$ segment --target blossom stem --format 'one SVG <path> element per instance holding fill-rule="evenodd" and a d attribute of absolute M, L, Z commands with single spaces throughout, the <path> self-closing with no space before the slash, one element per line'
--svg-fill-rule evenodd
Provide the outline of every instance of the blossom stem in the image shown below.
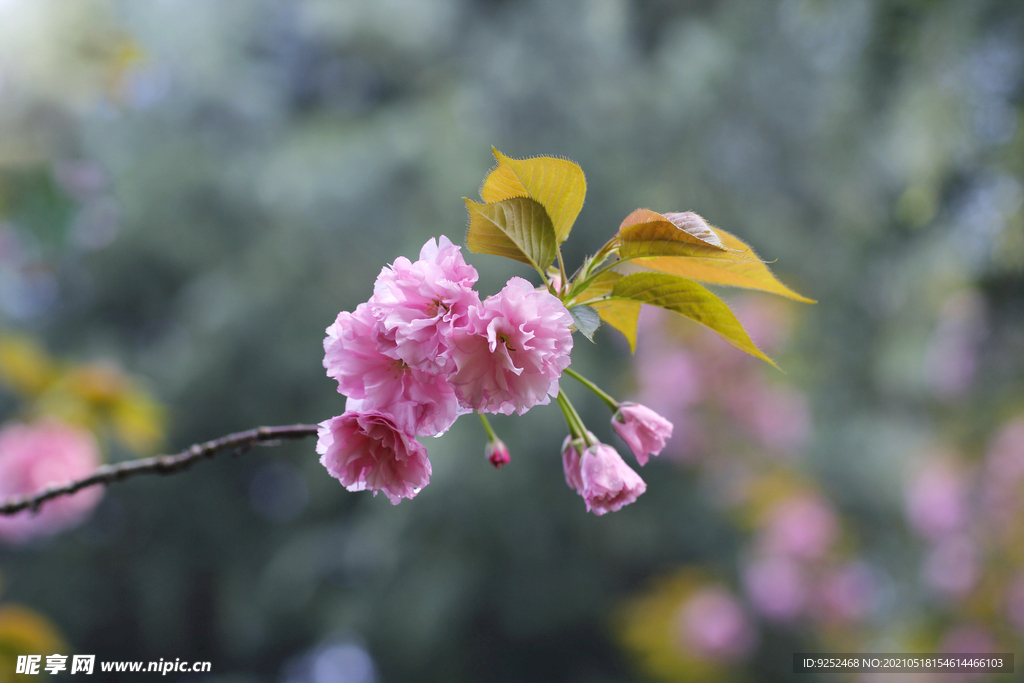
<path fill-rule="evenodd" d="M 565 396 L 564 392 L 560 391 L 556 399 L 566 421 L 568 429 L 573 440 L 577 440 L 582 438 L 582 433 L 575 419 L 572 408 L 568 404 L 568 400 Z"/>
<path fill-rule="evenodd" d="M 583 291 L 597 281 L 600 276 L 621 264 L 632 260 L 637 257 L 621 257 L 589 274 L 583 279 L 575 283 L 570 293 L 575 295 Z"/>
<path fill-rule="evenodd" d="M 481 421 L 490 441 L 495 442 L 499 440 L 489 421 L 483 413 L 477 413 Z"/>
<path fill-rule="evenodd" d="M 557 256 L 557 260 L 559 267 L 561 279 L 559 290 L 557 295 L 561 298 L 564 293 L 568 291 L 569 284 L 560 247 L 556 250 Z"/>
<path fill-rule="evenodd" d="M 570 425 L 570 432 L 575 440 L 579 439 L 583 441 L 587 447 L 593 446 L 597 443 L 587 429 L 580 416 L 564 392 L 560 391 L 558 396 L 558 400 L 568 423 L 575 423 Z"/>
<path fill-rule="evenodd" d="M 618 410 L 621 404 L 594 383 L 570 368 L 567 368 L 563 371 L 581 383 L 593 392 L 614 412 Z"/>

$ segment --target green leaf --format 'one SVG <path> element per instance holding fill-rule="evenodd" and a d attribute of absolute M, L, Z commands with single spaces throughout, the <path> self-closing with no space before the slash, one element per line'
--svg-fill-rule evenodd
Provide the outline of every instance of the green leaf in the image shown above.
<path fill-rule="evenodd" d="M 710 228 L 717 236 L 722 249 L 704 248 L 695 243 L 680 246 L 677 253 L 672 253 L 672 248 L 652 239 L 651 246 L 644 251 L 644 243 L 632 237 L 628 245 L 623 234 L 623 244 L 620 248 L 620 257 L 639 256 L 633 262 L 645 268 L 706 283 L 746 288 L 769 292 L 806 303 L 816 303 L 782 284 L 749 245 L 728 232 L 719 228 Z M 682 214 L 665 214 L 666 217 L 674 217 Z M 662 253 L 656 253 L 658 248 L 662 249 Z"/>
<path fill-rule="evenodd" d="M 699 215 L 690 212 L 664 215 L 645 209 L 637 209 L 623 221 L 619 231 L 619 254 L 620 258 L 654 257 L 660 256 L 679 257 L 730 255 L 718 236 Z"/>
<path fill-rule="evenodd" d="M 542 205 L 535 200 L 525 197 L 516 197 L 493 203 L 481 204 L 464 198 L 470 219 L 466 244 L 471 252 L 503 256 L 532 266 L 543 275 L 546 267 L 556 258 L 557 245 L 554 231 L 550 218 Z"/>
<path fill-rule="evenodd" d="M 712 329 L 734 346 L 773 365 L 773 361 L 756 346 L 727 305 L 707 289 L 695 282 L 672 275 L 657 273 L 638 273 L 624 277 L 615 284 L 611 294 L 611 300 L 622 300 L 658 306 L 679 313 Z"/>
<path fill-rule="evenodd" d="M 623 334 L 629 343 L 631 352 L 635 352 L 637 327 L 637 322 L 641 307 L 640 303 L 634 301 L 610 299 L 602 300 L 589 305 L 596 310 L 603 321 Z"/>
<path fill-rule="evenodd" d="M 597 311 L 587 305 L 578 305 L 568 309 L 574 321 L 576 328 L 588 339 L 592 342 L 594 341 L 593 336 L 601 323 L 601 319 Z"/>
<path fill-rule="evenodd" d="M 498 164 L 487 176 L 480 191 L 481 198 L 488 204 L 518 197 L 530 197 L 542 205 L 550 217 L 559 245 L 565 241 L 583 205 L 586 192 L 586 181 L 582 169 L 572 161 L 551 157 L 539 157 L 528 159 L 512 159 L 493 149 Z"/>

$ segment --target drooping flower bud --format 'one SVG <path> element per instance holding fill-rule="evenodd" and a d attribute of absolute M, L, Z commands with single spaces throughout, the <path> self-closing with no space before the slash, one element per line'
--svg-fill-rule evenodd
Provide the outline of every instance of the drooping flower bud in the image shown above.
<path fill-rule="evenodd" d="M 622 507 L 635 501 L 646 489 L 646 484 L 623 460 L 614 448 L 605 444 L 599 443 L 586 449 L 580 459 L 581 477 L 584 489 L 583 494 L 588 510 L 599 516 L 612 511 L 617 511 Z"/>
<path fill-rule="evenodd" d="M 599 516 L 611 511 L 616 511 L 625 505 L 634 502 L 646 489 L 646 485 L 639 476 L 624 462 L 619 454 L 610 446 L 598 442 L 594 445 L 586 448 L 581 456 L 571 437 L 567 437 L 562 448 L 563 467 L 567 484 L 583 497 L 589 511 Z"/>
<path fill-rule="evenodd" d="M 612 426 L 619 435 L 628 445 L 641 466 L 647 463 L 649 455 L 655 456 L 659 454 L 674 431 L 672 423 L 648 407 L 634 403 L 622 403 L 612 419 Z"/>
<path fill-rule="evenodd" d="M 567 485 L 581 495 L 583 495 L 583 486 L 580 465 L 580 455 L 573 443 L 572 435 L 565 437 L 562 448 L 562 456 L 564 473 Z"/>
<path fill-rule="evenodd" d="M 502 467 L 510 462 L 510 454 L 504 442 L 499 439 L 488 441 L 485 450 L 485 454 L 490 463 L 497 469 L 501 469 Z"/>

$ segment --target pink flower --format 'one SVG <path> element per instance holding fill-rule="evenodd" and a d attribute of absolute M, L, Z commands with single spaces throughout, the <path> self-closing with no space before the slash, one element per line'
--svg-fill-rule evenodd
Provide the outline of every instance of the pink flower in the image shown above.
<path fill-rule="evenodd" d="M 402 498 L 413 498 L 429 481 L 431 468 L 426 449 L 411 435 L 401 429 L 390 415 L 376 411 L 350 411 L 319 424 L 317 452 L 321 454 L 320 463 L 350 491 L 370 490 L 383 492 L 393 504 L 398 504 Z"/>
<path fill-rule="evenodd" d="M 410 366 L 398 356 L 394 335 L 387 333 L 373 315 L 370 303 L 359 304 L 354 313 L 343 311 L 329 328 L 324 342 L 325 354 L 324 364 L 328 375 L 338 381 L 340 392 L 360 402 L 360 410 L 388 412 L 404 430 L 420 436 L 435 435 L 446 431 L 462 412 L 453 387 L 444 377 L 431 375 Z"/>
<path fill-rule="evenodd" d="M 707 587 L 697 591 L 684 602 L 675 619 L 675 630 L 682 646 L 702 659 L 727 662 L 741 659 L 750 653 L 756 643 L 757 637 L 748 615 L 732 594 L 724 589 L 716 587 Z"/>
<path fill-rule="evenodd" d="M 536 291 L 526 280 L 514 276 L 501 291 L 470 311 L 468 325 L 454 330 L 452 341 L 452 357 L 457 368 L 451 379 L 462 405 L 478 412 L 523 414 L 533 406 L 547 404 L 559 391 L 558 379 L 569 363 L 573 342 L 570 328 L 572 318 L 562 303 L 549 293 Z"/>
<path fill-rule="evenodd" d="M 464 323 L 470 309 L 480 305 L 479 295 L 472 289 L 478 277 L 477 271 L 465 262 L 458 247 L 442 235 L 437 244 L 432 238 L 422 247 L 418 261 L 412 262 L 400 256 L 390 268 L 385 267 L 377 278 L 370 306 L 383 329 L 395 342 L 394 355 L 415 369 L 432 374 L 446 373 L 454 369 L 449 356 L 449 340 L 453 329 Z"/>
<path fill-rule="evenodd" d="M 587 506 L 587 510 L 599 516 L 616 510 L 635 501 L 646 489 L 646 484 L 623 460 L 619 454 L 610 446 L 599 443 L 586 449 L 580 459 L 580 478 L 582 485 L 582 494 Z"/>
<path fill-rule="evenodd" d="M 673 424 L 651 409 L 639 404 L 626 402 L 621 404 L 612 419 L 612 426 L 619 435 L 628 445 L 636 457 L 639 464 L 643 466 L 648 462 L 648 455 L 657 456 L 673 433 Z"/>
<path fill-rule="evenodd" d="M 101 464 L 97 443 L 90 433 L 53 421 L 43 421 L 33 425 L 11 424 L 0 430 L 0 499 L 33 494 L 51 484 L 59 484 L 91 474 Z M 44 503 L 36 514 L 27 510 L 12 516 L 0 516 L 0 539 L 15 543 L 25 542 L 36 536 L 53 534 L 79 524 L 95 506 L 103 495 L 103 488 L 96 486 L 84 489 L 73 495 L 54 499 Z"/>
<path fill-rule="evenodd" d="M 500 440 L 496 440 L 488 443 L 485 449 L 485 453 L 490 463 L 496 468 L 500 470 L 502 467 L 510 462 L 510 454 L 504 442 Z"/>

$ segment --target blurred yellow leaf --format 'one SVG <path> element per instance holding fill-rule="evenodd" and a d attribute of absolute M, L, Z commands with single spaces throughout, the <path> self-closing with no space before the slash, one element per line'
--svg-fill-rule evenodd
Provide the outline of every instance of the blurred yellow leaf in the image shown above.
<path fill-rule="evenodd" d="M 92 404 L 112 404 L 118 400 L 127 387 L 126 379 L 120 371 L 107 365 L 96 363 L 81 366 L 71 370 L 62 378 L 62 382 L 71 393 Z"/>
<path fill-rule="evenodd" d="M 35 396 L 44 390 L 55 378 L 55 368 L 53 362 L 39 344 L 27 336 L 9 333 L 0 334 L 0 379 L 14 391 L 30 396 Z"/>
<path fill-rule="evenodd" d="M 112 407 L 111 417 L 116 434 L 123 442 L 133 450 L 140 453 L 147 453 L 155 449 L 164 440 L 165 416 L 163 408 L 146 393 L 136 389 L 132 389 L 124 394 Z"/>
<path fill-rule="evenodd" d="M 56 627 L 41 615 L 30 609 L 14 605 L 0 606 L 0 683 L 11 683 L 23 681 L 38 680 L 40 675 L 23 675 L 15 674 L 17 655 L 42 655 L 45 663 L 45 655 L 57 653 L 66 654 L 70 651 Z"/>
<path fill-rule="evenodd" d="M 99 438 L 111 433 L 129 448 L 138 453 L 147 453 L 159 446 L 164 436 L 165 420 L 163 408 L 152 396 L 114 366 L 101 363 L 91 363 L 70 368 L 57 378 L 36 401 L 29 412 L 35 417 L 52 416 L 66 423 L 93 431 Z"/>
<path fill-rule="evenodd" d="M 528 159 L 512 159 L 493 149 L 498 164 L 486 178 L 480 192 L 481 198 L 488 204 L 516 197 L 530 197 L 543 206 L 553 225 L 558 245 L 565 241 L 583 205 L 586 192 L 586 179 L 579 165 L 569 160 L 552 157 L 539 157 Z"/>
<path fill-rule="evenodd" d="M 55 386 L 40 397 L 28 412 L 31 418 L 54 417 L 67 424 L 96 432 L 100 425 L 100 418 L 98 413 L 85 401 Z"/>

